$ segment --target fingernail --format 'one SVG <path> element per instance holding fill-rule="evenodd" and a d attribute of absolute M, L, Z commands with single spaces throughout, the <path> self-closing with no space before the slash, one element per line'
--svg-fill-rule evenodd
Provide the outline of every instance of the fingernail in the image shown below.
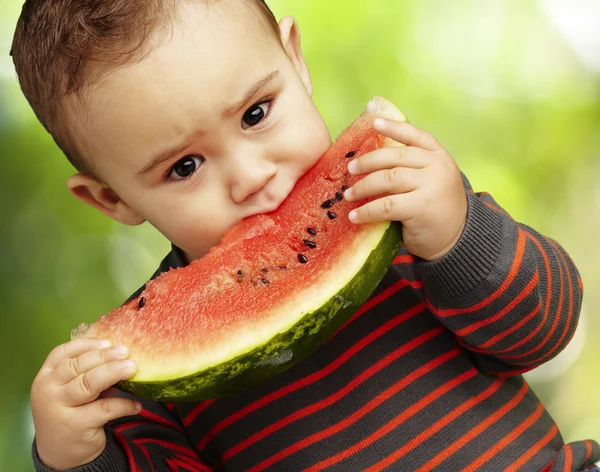
<path fill-rule="evenodd" d="M 139 411 L 142 409 L 142 406 L 140 402 L 136 401 L 134 402 L 135 408 L 138 412 Z"/>
<path fill-rule="evenodd" d="M 373 126 L 379 128 L 383 128 L 386 126 L 387 122 L 385 119 L 381 118 L 376 118 L 373 123 Z"/>
<path fill-rule="evenodd" d="M 356 171 L 357 171 L 357 169 L 358 165 L 356 161 L 351 161 L 348 165 L 348 170 L 352 173 Z"/>
<path fill-rule="evenodd" d="M 136 365 L 134 361 L 132 360 L 125 360 L 127 361 L 123 361 L 122 366 L 125 371 L 132 371 L 136 369 Z"/>
<path fill-rule="evenodd" d="M 351 222 L 352 220 L 353 222 L 357 220 L 358 216 L 357 212 L 354 210 L 350 212 L 348 216 Z"/>
<path fill-rule="evenodd" d="M 344 192 L 344 197 L 348 200 L 352 198 L 352 190 L 353 189 L 349 188 Z"/>
<path fill-rule="evenodd" d="M 108 340 L 104 340 L 100 341 L 101 348 L 107 348 L 111 346 L 112 346 L 112 342 Z"/>

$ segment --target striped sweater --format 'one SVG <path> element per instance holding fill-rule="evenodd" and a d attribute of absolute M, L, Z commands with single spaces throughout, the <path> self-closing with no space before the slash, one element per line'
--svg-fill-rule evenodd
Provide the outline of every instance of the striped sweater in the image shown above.
<path fill-rule="evenodd" d="M 220 471 L 243 472 L 274 471 L 487 471 L 584 471 L 600 458 L 600 444 L 590 439 L 565 444 L 557 425 L 521 374 L 555 357 L 572 338 L 580 312 L 583 288 L 579 273 L 565 250 L 555 241 L 514 220 L 485 192 L 475 193 L 463 175 L 468 203 L 467 223 L 458 243 L 444 258 L 427 262 L 400 249 L 394 263 L 372 296 L 336 334 L 304 360 L 282 374 L 235 397 L 191 403 L 158 403 L 144 400 L 142 412 L 107 424 L 107 447 L 95 461 L 73 470 L 79 472 L 112 471 Z M 182 252 L 175 246 L 154 276 L 172 267 L 186 266 Z M 39 461 L 34 440 L 33 456 L 37 471 L 49 472 Z"/>

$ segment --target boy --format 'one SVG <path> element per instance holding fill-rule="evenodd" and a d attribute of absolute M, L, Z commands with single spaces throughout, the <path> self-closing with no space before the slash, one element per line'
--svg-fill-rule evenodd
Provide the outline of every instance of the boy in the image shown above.
<path fill-rule="evenodd" d="M 520 374 L 556 356 L 573 336 L 581 304 L 582 286 L 576 267 L 560 244 L 511 219 L 487 193 L 475 193 L 450 156 L 434 137 L 411 125 L 388 120 L 376 125 L 379 132 L 408 146 L 375 151 L 357 159 L 355 173 L 365 177 L 344 195 L 348 199 L 382 196 L 357 210 L 355 224 L 385 219 L 403 221 L 404 246 L 374 295 L 342 330 L 308 358 L 276 378 L 236 396 L 197 403 L 162 404 L 134 398 L 109 388 L 136 372 L 125 348 L 94 339 L 80 339 L 58 346 L 49 355 L 32 385 L 31 402 L 36 432 L 32 453 L 37 470 L 117 471 L 216 470 L 240 471 L 389 470 L 579 471 L 590 467 L 600 456 L 600 445 L 590 440 L 565 445 L 555 423 Z M 262 0 L 217 0 L 180 2 L 164 0 L 27 0 L 18 24 L 12 51 L 23 91 L 39 118 L 79 172 L 67 181 L 72 195 L 129 226 L 149 221 L 174 244 L 156 274 L 204 256 L 230 226 L 251 215 L 274 210 L 330 144 L 329 132 L 311 100 L 311 81 L 301 52 L 298 26 L 290 16 L 277 23 Z"/>

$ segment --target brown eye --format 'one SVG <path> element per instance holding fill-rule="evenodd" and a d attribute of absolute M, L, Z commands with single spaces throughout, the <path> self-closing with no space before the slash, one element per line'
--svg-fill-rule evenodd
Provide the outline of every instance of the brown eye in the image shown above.
<path fill-rule="evenodd" d="M 169 175 L 169 178 L 176 180 L 182 180 L 188 178 L 195 173 L 200 166 L 204 158 L 200 156 L 192 155 L 185 157 L 181 159 L 173 166 Z"/>
<path fill-rule="evenodd" d="M 244 129 L 255 126 L 261 122 L 269 114 L 271 103 L 271 101 L 267 101 L 260 103 L 256 104 L 247 110 L 242 119 L 242 128 Z M 243 126 L 246 125 L 246 127 Z"/>

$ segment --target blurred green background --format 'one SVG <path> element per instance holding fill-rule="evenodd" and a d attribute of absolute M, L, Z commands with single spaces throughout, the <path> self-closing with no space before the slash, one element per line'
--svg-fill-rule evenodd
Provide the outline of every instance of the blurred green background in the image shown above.
<path fill-rule="evenodd" d="M 561 243 L 575 261 L 583 277 L 585 296 L 579 328 L 569 347 L 554 360 L 526 375 L 560 426 L 566 441 L 588 438 L 600 439 L 600 290 L 600 259 L 597 247 L 600 230 L 600 0 L 373 0 L 270 0 L 277 18 L 290 14 L 297 18 L 302 34 L 304 51 L 313 79 L 315 101 L 335 137 L 362 109 L 372 96 L 381 94 L 397 104 L 414 124 L 433 133 L 448 148 L 477 191 L 489 191 L 513 217 Z M 51 348 L 68 340 L 70 329 L 82 321 L 91 321 L 119 304 L 149 277 L 170 246 L 150 225 L 134 228 L 119 226 L 68 195 L 64 182 L 73 170 L 36 119 L 21 94 L 8 52 L 22 1 L 0 0 L 0 205 L 1 223 L 0 303 L 1 309 L 0 346 L 0 471 L 32 471 L 29 454 L 33 431 L 28 401 L 30 384 Z"/>

